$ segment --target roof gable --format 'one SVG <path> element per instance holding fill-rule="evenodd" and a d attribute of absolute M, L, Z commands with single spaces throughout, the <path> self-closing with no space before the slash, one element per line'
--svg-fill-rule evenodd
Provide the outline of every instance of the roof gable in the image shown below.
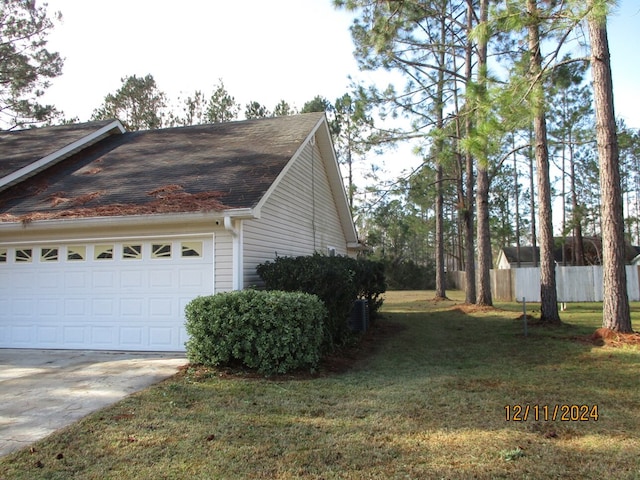
<path fill-rule="evenodd" d="M 293 156 L 292 160 L 288 163 L 256 206 L 257 213 L 268 199 L 272 192 L 276 190 L 283 179 L 298 157 L 309 143 L 313 145 L 317 143 L 321 159 L 323 161 L 329 184 L 342 228 L 350 247 L 355 248 L 360 247 L 352 217 L 338 162 L 333 145 L 326 118 L 323 113 L 317 120 L 315 125 Z"/>

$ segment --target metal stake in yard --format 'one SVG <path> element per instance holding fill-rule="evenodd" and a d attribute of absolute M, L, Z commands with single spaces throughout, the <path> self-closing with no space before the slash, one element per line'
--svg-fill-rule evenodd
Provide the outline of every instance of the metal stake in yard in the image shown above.
<path fill-rule="evenodd" d="M 526 304 L 526 300 L 524 296 L 522 300 L 523 306 L 523 312 L 524 332 L 524 336 L 526 337 L 528 336 L 527 323 Z"/>

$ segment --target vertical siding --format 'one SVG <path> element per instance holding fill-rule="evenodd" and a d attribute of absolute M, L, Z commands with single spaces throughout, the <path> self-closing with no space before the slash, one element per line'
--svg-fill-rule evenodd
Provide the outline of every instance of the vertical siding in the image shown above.
<path fill-rule="evenodd" d="M 244 274 L 245 286 L 258 285 L 260 280 L 255 271 L 257 265 L 267 260 L 272 260 L 279 256 L 290 256 L 309 255 L 315 252 L 326 253 L 328 247 L 335 247 L 337 254 L 342 255 L 347 253 L 345 237 L 320 153 L 316 146 L 307 145 L 263 207 L 260 219 L 245 221 L 243 226 L 244 238 Z"/>

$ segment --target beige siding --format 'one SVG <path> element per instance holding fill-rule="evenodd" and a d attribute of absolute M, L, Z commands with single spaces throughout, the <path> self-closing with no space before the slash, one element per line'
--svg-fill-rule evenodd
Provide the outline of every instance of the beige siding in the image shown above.
<path fill-rule="evenodd" d="M 214 251 L 215 291 L 216 293 L 233 290 L 233 286 L 232 279 L 232 238 L 230 233 L 223 229 L 217 232 L 216 230 Z"/>
<path fill-rule="evenodd" d="M 339 255 L 347 254 L 346 238 L 342 228 L 325 169 L 317 147 L 308 145 L 289 170 L 263 207 L 260 219 L 245 221 L 243 226 L 244 248 L 244 286 L 258 285 L 260 280 L 255 271 L 257 265 L 267 260 L 271 260 L 278 256 L 289 256 L 308 255 L 315 252 L 326 253 L 328 247 L 334 247 Z"/>

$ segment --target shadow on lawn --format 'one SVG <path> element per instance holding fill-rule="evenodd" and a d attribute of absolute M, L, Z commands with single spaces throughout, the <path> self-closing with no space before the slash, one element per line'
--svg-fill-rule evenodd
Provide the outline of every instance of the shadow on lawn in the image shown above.
<path fill-rule="evenodd" d="M 386 313 L 384 321 L 405 327 L 390 338 L 386 338 L 376 353 L 355 363 L 354 368 L 367 371 L 370 376 L 385 376 L 396 384 L 407 384 L 422 380 L 432 386 L 442 386 L 441 396 L 448 390 L 458 392 L 471 403 L 485 395 L 489 401 L 500 401 L 504 404 L 593 404 L 613 405 L 628 398 L 629 407 L 639 399 L 637 387 L 637 370 L 640 365 L 640 355 L 637 349 L 602 347 L 584 339 L 584 328 L 565 324 L 558 327 L 531 326 L 525 338 L 521 322 L 505 317 L 503 312 L 484 311 L 480 317 L 455 308 L 431 313 L 410 313 L 396 312 Z M 630 414 L 629 421 L 638 424 L 639 419 Z"/>

